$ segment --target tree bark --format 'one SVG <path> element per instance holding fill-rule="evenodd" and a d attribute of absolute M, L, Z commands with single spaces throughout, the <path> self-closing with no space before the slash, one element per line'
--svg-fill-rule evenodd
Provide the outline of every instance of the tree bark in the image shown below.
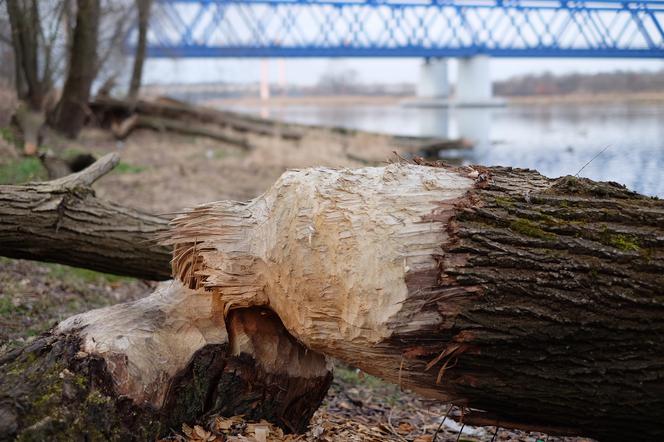
<path fill-rule="evenodd" d="M 324 357 L 308 350 L 291 338 L 273 313 L 255 309 L 235 312 L 224 321 L 213 296 L 193 293 L 178 282 L 163 282 L 152 295 L 138 301 L 96 310 L 70 318 L 26 347 L 0 357 L 0 440 L 135 441 L 154 440 L 184 423 L 201 422 L 213 412 L 232 416 L 242 414 L 249 419 L 268 419 L 290 432 L 302 432 L 325 395 L 332 378 Z"/>
<path fill-rule="evenodd" d="M 271 308 L 297 340 L 316 352 L 339 358 L 376 376 L 463 408 L 463 422 L 589 436 L 604 440 L 630 440 L 637 432 L 639 440 L 663 440 L 664 432 L 664 202 L 634 193 L 615 183 L 601 183 L 570 176 L 552 180 L 532 171 L 506 168 L 452 168 L 394 164 L 387 167 L 352 170 L 318 169 L 286 172 L 269 192 L 249 203 L 218 202 L 198 207 L 176 218 L 167 244 L 174 245 L 173 273 L 192 291 L 216 295 L 226 316 L 236 309 Z"/>
<path fill-rule="evenodd" d="M 136 0 L 136 5 L 138 16 L 138 38 L 136 50 L 134 57 L 134 61 L 128 96 L 129 100 L 134 101 L 137 99 L 141 85 L 144 61 L 145 61 L 147 44 L 147 35 L 149 24 L 150 12 L 152 0 Z"/>
<path fill-rule="evenodd" d="M 14 51 L 15 73 L 15 83 L 17 95 L 20 99 L 26 101 L 35 112 L 40 110 L 45 96 L 50 89 L 52 79 L 46 76 L 40 76 L 39 63 L 39 44 L 37 38 L 38 30 L 41 25 L 37 0 L 22 1 L 16 0 L 7 0 L 7 10 L 11 27 L 12 43 Z"/>
<path fill-rule="evenodd" d="M 157 243 L 157 236 L 167 230 L 167 220 L 97 199 L 89 185 L 112 169 L 119 160 L 116 154 L 109 154 L 81 172 L 57 180 L 16 186 L 10 185 L 0 186 L 0 254 L 9 257 L 55 262 L 111 273 L 148 279 L 163 280 L 170 278 L 171 249 Z"/>
<path fill-rule="evenodd" d="M 72 45 L 70 55 L 69 68 L 61 99 L 50 118 L 51 125 L 57 130 L 71 138 L 77 137 L 85 122 L 88 112 L 88 104 L 92 83 L 96 74 L 96 58 L 98 34 L 100 17 L 100 0 L 77 0 L 78 7 Z"/>

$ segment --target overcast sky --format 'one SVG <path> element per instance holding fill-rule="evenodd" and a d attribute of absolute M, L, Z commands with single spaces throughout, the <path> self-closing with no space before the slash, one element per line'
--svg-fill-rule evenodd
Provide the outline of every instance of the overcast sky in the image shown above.
<path fill-rule="evenodd" d="M 422 61 L 414 58 L 356 59 L 269 59 L 265 61 L 272 82 L 277 82 L 280 76 L 284 77 L 288 83 L 302 85 L 315 84 L 320 76 L 326 71 L 352 69 L 357 71 L 360 80 L 367 83 L 385 83 L 416 82 L 418 77 L 418 68 Z M 190 83 L 224 81 L 229 82 L 257 82 L 260 77 L 261 61 L 256 59 L 148 59 L 144 79 L 146 83 Z M 606 59 L 565 59 L 516 58 L 512 59 L 491 59 L 491 75 L 494 80 L 530 73 L 541 73 L 549 71 L 557 74 L 575 72 L 591 73 L 600 71 L 627 70 L 655 70 L 664 69 L 664 60 Z M 451 82 L 456 78 L 456 63 L 451 59 L 450 66 Z"/>

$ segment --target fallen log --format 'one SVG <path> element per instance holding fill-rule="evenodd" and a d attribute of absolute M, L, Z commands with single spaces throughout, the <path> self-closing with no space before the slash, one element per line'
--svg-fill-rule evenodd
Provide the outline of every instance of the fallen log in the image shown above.
<path fill-rule="evenodd" d="M 259 309 L 238 310 L 224 319 L 218 312 L 218 302 L 211 294 L 197 294 L 175 281 L 162 283 L 152 295 L 140 300 L 88 312 L 68 319 L 24 348 L 13 351 L 0 357 L 0 440 L 40 440 L 149 441 L 168 434 L 185 423 L 201 422 L 213 413 L 231 416 L 242 414 L 248 419 L 268 419 L 290 432 L 302 432 L 325 395 L 331 381 L 331 375 L 324 357 L 306 349 L 289 335 L 273 313 Z"/>
<path fill-rule="evenodd" d="M 185 135 L 200 136 L 209 138 L 239 147 L 246 150 L 252 149 L 250 145 L 246 139 L 231 136 L 216 128 L 190 122 L 167 118 L 159 117 L 151 117 L 138 114 L 133 115 L 120 123 L 113 123 L 110 127 L 117 139 L 124 139 L 131 134 L 134 129 L 143 128 L 154 130 L 160 132 L 172 132 Z"/>
<path fill-rule="evenodd" d="M 114 121 L 123 121 L 135 114 L 150 117 L 162 118 L 170 121 L 175 120 L 187 122 L 215 124 L 221 127 L 227 127 L 239 132 L 295 140 L 302 138 L 302 132 L 272 124 L 266 124 L 248 117 L 247 118 L 228 112 L 196 106 L 174 100 L 167 100 L 153 101 L 139 100 L 135 102 L 115 99 L 108 97 L 98 97 L 90 104 L 90 108 L 102 124 L 109 124 Z"/>
<path fill-rule="evenodd" d="M 639 440 L 663 440 L 664 432 L 664 202 L 628 191 L 624 186 L 568 176 L 553 181 L 533 171 L 507 168 L 454 168 L 393 164 L 388 167 L 353 170 L 318 169 L 286 172 L 269 192 L 249 203 L 219 202 L 200 206 L 176 218 L 163 243 L 174 246 L 173 273 L 195 293 L 213 295 L 219 302 L 219 315 L 231 316 L 234 310 L 259 307 L 272 310 L 297 340 L 316 352 L 339 358 L 369 373 L 437 399 L 454 403 L 463 409 L 463 422 L 589 436 L 604 440 L 630 440 L 637 431 Z"/>
<path fill-rule="evenodd" d="M 54 262 L 105 272 L 154 280 L 169 280 L 171 251 L 169 247 L 158 244 L 154 237 L 167 228 L 167 220 L 96 198 L 90 185 L 113 168 L 119 161 L 117 154 L 108 154 L 83 171 L 56 180 L 18 185 L 0 185 L 0 256 Z"/>

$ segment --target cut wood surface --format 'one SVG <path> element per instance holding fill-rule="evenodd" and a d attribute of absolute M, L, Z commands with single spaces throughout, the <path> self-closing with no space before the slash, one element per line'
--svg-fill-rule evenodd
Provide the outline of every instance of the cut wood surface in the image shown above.
<path fill-rule="evenodd" d="M 162 280 L 170 278 L 170 248 L 156 243 L 156 235 L 167 228 L 167 220 L 98 199 L 90 187 L 94 181 L 112 169 L 120 159 L 116 154 L 109 154 L 83 171 L 53 181 L 0 186 L 0 256 L 55 262 L 105 272 L 148 279 Z"/>
<path fill-rule="evenodd" d="M 543 430 L 552 433 L 585 435 L 604 440 L 628 440 L 638 427 L 640 439 L 662 440 L 664 432 L 664 202 L 636 194 L 615 183 L 598 183 L 570 176 L 552 180 L 533 171 L 505 168 L 455 168 L 394 164 L 387 167 L 352 170 L 314 169 L 287 172 L 266 194 L 248 203 L 221 202 L 200 206 L 175 219 L 166 244 L 175 246 L 173 271 L 192 291 L 215 294 L 225 316 L 237 309 L 261 307 L 273 310 L 294 337 L 312 350 L 341 359 L 379 377 L 465 408 L 464 423 Z"/>
<path fill-rule="evenodd" d="M 153 294 L 140 300 L 92 311 L 70 318 L 26 347 L 0 357 L 0 440 L 45 440 L 144 441 L 167 435 L 184 422 L 196 422 L 210 413 L 245 416 L 249 419 L 268 419 L 290 432 L 302 432 L 325 395 L 332 377 L 324 357 L 306 349 L 289 335 L 273 313 L 261 309 L 239 310 L 225 318 L 218 313 L 218 300 L 211 294 L 195 294 L 176 280 L 161 284 Z"/>

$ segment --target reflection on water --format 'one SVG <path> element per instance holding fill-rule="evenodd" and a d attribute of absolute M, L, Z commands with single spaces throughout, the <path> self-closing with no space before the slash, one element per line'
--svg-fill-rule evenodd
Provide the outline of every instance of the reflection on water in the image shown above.
<path fill-rule="evenodd" d="M 403 135 L 438 136 L 448 138 L 464 137 L 476 143 L 474 149 L 458 153 L 465 163 L 533 168 L 550 177 L 575 174 L 598 153 L 608 146 L 608 149 L 583 169 L 581 175 L 592 179 L 617 181 L 638 192 L 664 197 L 664 105 L 601 105 L 512 106 L 504 108 L 482 109 L 431 109 L 379 106 L 332 107 L 296 106 L 270 109 L 270 117 L 299 123 L 338 126 Z M 237 109 L 258 113 L 259 109 Z"/>

